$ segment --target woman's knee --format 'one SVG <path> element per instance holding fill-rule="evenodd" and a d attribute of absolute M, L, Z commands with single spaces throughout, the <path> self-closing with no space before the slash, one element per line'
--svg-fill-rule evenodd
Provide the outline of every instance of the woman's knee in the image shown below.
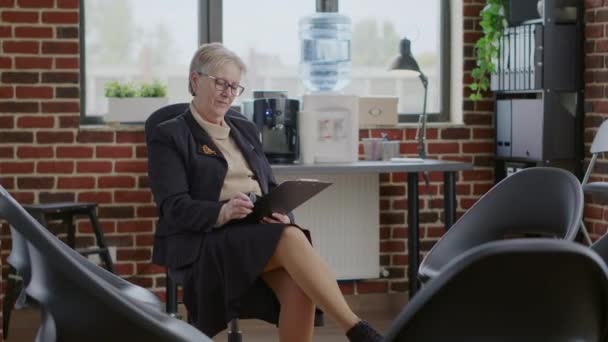
<path fill-rule="evenodd" d="M 286 241 L 288 241 L 298 243 L 304 243 L 309 244 L 309 242 L 306 236 L 303 231 L 299 228 L 291 225 L 286 227 L 283 231 L 281 236 L 281 240 Z"/>
<path fill-rule="evenodd" d="M 264 272 L 270 272 L 284 266 L 285 258 L 290 253 L 295 250 L 302 250 L 302 248 L 313 248 L 303 231 L 299 228 L 295 226 L 287 226 L 283 231 L 274 252 L 268 262 L 264 269 Z"/>

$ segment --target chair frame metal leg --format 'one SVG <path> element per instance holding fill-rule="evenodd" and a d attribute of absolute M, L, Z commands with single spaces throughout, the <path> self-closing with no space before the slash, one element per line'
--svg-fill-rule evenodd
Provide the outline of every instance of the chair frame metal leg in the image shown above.
<path fill-rule="evenodd" d="M 166 312 L 169 316 L 174 317 L 178 319 L 182 318 L 178 311 L 177 296 L 177 284 L 175 280 L 169 276 L 168 270 L 166 273 Z"/>
<path fill-rule="evenodd" d="M 106 266 L 107 270 L 114 274 L 113 261 L 110 254 L 107 243 L 104 236 L 102 232 L 102 228 L 97 218 L 96 212 L 96 208 L 92 208 L 88 214 L 96 239 L 97 245 L 102 251 L 99 255 L 102 260 Z"/>
<path fill-rule="evenodd" d="M 582 219 L 580 223 L 581 228 L 580 228 L 583 234 L 585 240 L 588 245 L 590 246 L 592 245 L 592 241 L 584 223 Z"/>
<path fill-rule="evenodd" d="M 228 338 L 228 342 L 242 342 L 242 333 L 239 328 L 238 321 L 239 320 L 235 318 L 230 321 L 228 333 L 227 334 Z"/>
<path fill-rule="evenodd" d="M 598 153 L 593 153 L 593 154 L 582 181 L 581 180 L 581 185 L 583 186 L 588 183 L 590 177 L 598 157 Z M 589 246 L 593 243 L 589 235 L 585 225 L 583 221 L 583 219 L 581 219 L 580 226 L 585 239 L 585 240 Z"/>
<path fill-rule="evenodd" d="M 20 278 L 17 274 L 17 271 L 11 266 L 9 266 L 9 271 L 7 275 L 6 282 L 7 282 L 5 295 L 3 301 L 3 323 L 2 321 L 3 329 L 3 340 L 8 338 L 9 327 L 10 323 L 11 313 L 14 307 L 17 297 L 18 287 L 19 287 L 17 283 L 20 282 Z"/>

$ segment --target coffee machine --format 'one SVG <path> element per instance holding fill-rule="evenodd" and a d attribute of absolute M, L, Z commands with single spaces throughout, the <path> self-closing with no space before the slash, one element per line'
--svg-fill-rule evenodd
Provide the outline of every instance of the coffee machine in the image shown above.
<path fill-rule="evenodd" d="M 263 150 L 270 163 L 279 164 L 289 164 L 299 159 L 298 123 L 299 101 L 282 97 L 274 98 L 258 98 L 253 101 L 253 121 L 257 126 L 261 133 L 262 137 Z"/>

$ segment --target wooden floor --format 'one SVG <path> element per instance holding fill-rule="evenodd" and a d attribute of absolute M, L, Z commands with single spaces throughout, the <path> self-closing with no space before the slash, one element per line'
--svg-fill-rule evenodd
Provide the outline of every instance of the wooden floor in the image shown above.
<path fill-rule="evenodd" d="M 347 300 L 357 315 L 369 321 L 374 327 L 383 332 L 387 330 L 391 322 L 397 315 L 406 303 L 406 294 L 370 294 L 370 295 L 348 296 Z M 16 341 L 21 342 L 34 341 L 39 324 L 39 314 L 36 308 L 13 310 L 9 331 L 9 337 L 6 341 Z M 275 326 L 258 320 L 240 320 L 240 327 L 243 332 L 243 342 L 261 342 L 278 341 L 277 330 Z M 318 342 L 333 342 L 348 341 L 341 330 L 326 314 L 325 319 L 325 326 L 316 328 L 313 341 Z M 217 342 L 227 342 L 226 333 L 222 332 L 212 339 Z M 184 313 L 184 308 L 180 306 L 180 311 Z"/>

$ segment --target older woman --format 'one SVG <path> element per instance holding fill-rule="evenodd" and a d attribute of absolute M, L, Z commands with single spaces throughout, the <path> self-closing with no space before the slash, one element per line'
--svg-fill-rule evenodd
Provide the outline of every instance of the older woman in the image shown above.
<path fill-rule="evenodd" d="M 149 144 L 150 182 L 160 213 L 159 225 L 155 237 L 153 262 L 174 269 L 181 269 L 185 272 L 183 292 L 190 322 L 209 336 L 215 336 L 232 318 L 259 318 L 278 325 L 280 341 L 312 341 L 315 303 L 339 323 L 351 341 L 379 341 L 381 336 L 353 313 L 346 303 L 328 266 L 314 251 L 307 231 L 292 223 L 290 217 L 276 213 L 260 222 L 252 222 L 246 218 L 254 206 L 246 193 L 265 194 L 277 185 L 259 140 L 259 133 L 254 124 L 229 112 L 232 101 L 245 90 L 239 83 L 246 67 L 239 57 L 219 43 L 202 45 L 195 53 L 190 66 L 189 89 L 193 97 L 188 110 L 180 116 L 158 125 Z"/>

